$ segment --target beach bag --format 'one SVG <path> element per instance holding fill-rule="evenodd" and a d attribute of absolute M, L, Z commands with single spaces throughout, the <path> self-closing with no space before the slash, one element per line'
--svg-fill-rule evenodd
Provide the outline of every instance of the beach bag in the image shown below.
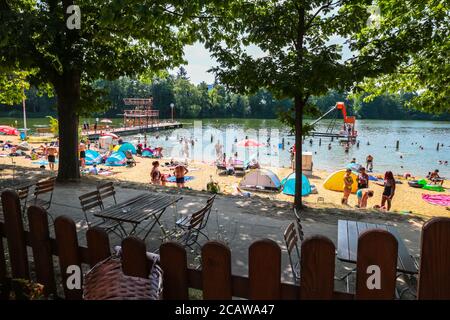
<path fill-rule="evenodd" d="M 116 254 L 98 263 L 86 273 L 83 288 L 83 300 L 161 300 L 163 288 L 163 272 L 159 263 L 159 256 L 155 254 L 147 253 L 147 258 L 151 261 L 152 265 L 148 278 L 142 278 L 125 275 L 122 270 L 122 264 L 120 250 Z"/>

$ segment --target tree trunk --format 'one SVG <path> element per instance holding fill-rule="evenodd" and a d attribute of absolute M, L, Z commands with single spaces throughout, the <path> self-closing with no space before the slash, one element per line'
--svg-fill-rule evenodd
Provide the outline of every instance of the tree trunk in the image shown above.
<path fill-rule="evenodd" d="M 80 100 L 80 77 L 78 72 L 69 72 L 62 75 L 54 85 L 57 97 L 57 105 L 59 126 L 59 148 L 58 181 L 77 181 L 80 177 L 79 161 L 78 150 L 78 138 L 79 120 L 77 112 L 77 107 Z"/>
<path fill-rule="evenodd" d="M 297 210 L 300 211 L 302 207 L 302 199 L 301 195 L 302 191 L 302 130 L 303 110 L 305 104 L 303 100 L 300 96 L 294 96 L 295 112 L 295 147 L 296 151 L 295 156 L 295 194 L 294 205 Z"/>

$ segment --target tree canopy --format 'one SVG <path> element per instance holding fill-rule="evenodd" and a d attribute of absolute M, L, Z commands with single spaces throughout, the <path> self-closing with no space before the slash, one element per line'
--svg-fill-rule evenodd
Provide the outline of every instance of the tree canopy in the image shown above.
<path fill-rule="evenodd" d="M 92 84 L 98 79 L 112 80 L 124 75 L 135 75 L 148 70 L 155 71 L 173 67 L 183 62 L 183 46 L 194 41 L 195 27 L 202 14 L 203 1 L 177 1 L 161 0 L 157 1 L 127 0 L 99 1 L 95 0 L 64 1 L 48 0 L 44 1 L 32 0 L 0 0 L 0 69 L 12 72 L 27 72 L 26 81 L 37 87 L 50 83 L 56 95 L 59 120 L 60 155 L 59 178 L 65 180 L 79 178 L 77 150 L 78 144 L 78 116 L 105 106 L 104 93 Z M 220 1 L 211 0 L 207 2 L 220 5 Z M 80 8 L 79 12 L 73 7 L 74 3 Z"/>
<path fill-rule="evenodd" d="M 365 95 L 365 100 L 368 101 L 387 92 L 395 94 L 401 92 L 410 92 L 415 94 L 405 105 L 421 111 L 436 113 L 450 112 L 450 2 L 445 0 L 430 0 L 426 1 L 406 0 L 378 0 L 377 2 L 380 12 L 377 28 L 368 29 L 359 35 L 359 43 L 354 47 L 364 54 L 381 57 L 387 57 L 400 54 L 401 59 L 397 63 L 391 62 L 394 67 L 389 73 L 376 77 L 367 77 L 361 86 L 359 92 Z"/>

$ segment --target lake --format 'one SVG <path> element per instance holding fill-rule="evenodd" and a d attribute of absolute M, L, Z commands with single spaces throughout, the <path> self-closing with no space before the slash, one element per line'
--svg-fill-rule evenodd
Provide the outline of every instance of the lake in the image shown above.
<path fill-rule="evenodd" d="M 417 175 L 426 175 L 430 170 L 439 169 L 441 176 L 450 177 L 450 165 L 439 164 L 439 161 L 450 161 L 450 122 L 415 121 L 357 120 L 356 129 L 358 133 L 359 147 L 353 145 L 347 154 L 336 138 L 332 143 L 330 138 L 321 138 L 321 146 L 318 137 L 306 137 L 303 146 L 304 151 L 309 151 L 313 153 L 314 168 L 323 169 L 331 171 L 342 168 L 354 158 L 360 163 L 364 165 L 366 156 L 370 153 L 374 158 L 374 171 L 381 172 L 388 170 L 401 174 L 407 172 Z M 289 148 L 293 145 L 294 139 L 288 128 L 276 120 L 238 119 L 219 119 L 215 120 L 207 119 L 200 121 L 189 119 L 180 121 L 184 124 L 183 129 L 147 134 L 147 144 L 152 147 L 159 146 L 163 147 L 165 156 L 177 158 L 184 157 L 185 148 L 184 143 L 180 143 L 180 139 L 185 138 L 189 139 L 189 156 L 199 161 L 212 162 L 215 158 L 215 145 L 219 140 L 224 146 L 223 151 L 229 156 L 236 152 L 241 160 L 256 158 L 264 165 L 279 166 L 289 166 L 290 162 Z M 240 141 L 246 137 L 260 141 L 263 146 L 256 148 L 245 148 L 236 146 L 235 141 Z M 48 120 L 44 118 L 27 119 L 28 126 L 48 124 Z M 16 119 L 18 127 L 22 127 L 22 119 L 1 118 L 0 123 L 12 125 Z M 330 124 L 329 120 L 323 120 L 315 127 L 319 131 L 325 131 Z M 144 136 L 123 137 L 124 141 L 144 142 Z M 115 125 L 121 124 L 122 119 L 112 119 Z M 395 147 L 397 139 L 401 145 L 397 151 Z M 443 144 L 437 152 L 437 143 Z M 284 149 L 280 147 L 284 138 Z M 327 148 L 331 142 L 331 150 Z M 337 127 L 334 132 L 340 131 Z M 90 119 L 91 124 L 95 121 Z"/>

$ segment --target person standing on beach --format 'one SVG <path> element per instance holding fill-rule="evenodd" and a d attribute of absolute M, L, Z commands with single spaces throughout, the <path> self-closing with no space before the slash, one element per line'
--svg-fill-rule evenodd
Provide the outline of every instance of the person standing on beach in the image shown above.
<path fill-rule="evenodd" d="M 387 205 L 386 210 L 389 211 L 391 207 L 391 205 L 392 199 L 395 193 L 396 183 L 392 172 L 388 170 L 385 174 L 384 179 L 384 190 L 382 196 L 381 207 L 384 208 L 387 201 Z"/>
<path fill-rule="evenodd" d="M 357 207 L 360 208 L 367 208 L 367 202 L 369 197 L 373 197 L 374 193 L 374 191 L 366 188 L 364 189 L 359 189 L 356 194 L 358 199 L 358 203 Z"/>
<path fill-rule="evenodd" d="M 153 163 L 152 161 L 152 167 L 153 165 L 151 172 L 151 180 L 152 184 L 159 185 L 161 184 L 161 173 L 159 170 L 159 163 L 158 161 L 154 161 Z"/>
<path fill-rule="evenodd" d="M 364 167 L 361 167 L 359 171 L 358 178 L 358 189 L 363 189 L 368 188 L 369 182 L 369 177 L 366 172 Z"/>
<path fill-rule="evenodd" d="M 51 146 L 46 149 L 47 157 L 47 158 L 49 165 L 50 170 L 54 171 L 54 167 L 56 160 L 57 149 L 55 147 Z"/>
<path fill-rule="evenodd" d="M 366 158 L 366 167 L 369 172 L 371 172 L 373 169 L 373 156 L 372 156 L 369 154 Z"/>
<path fill-rule="evenodd" d="M 183 165 L 180 164 L 176 166 L 174 170 L 174 175 L 175 173 L 177 187 L 182 188 L 186 187 L 185 186 L 185 175 L 189 172 L 187 168 Z"/>
<path fill-rule="evenodd" d="M 344 194 L 342 199 L 341 202 L 344 205 L 348 205 L 348 199 L 350 195 L 352 188 L 352 186 L 354 182 L 353 178 L 351 174 L 352 173 L 351 169 L 347 169 L 344 178 L 344 186 L 343 190 Z"/>
<path fill-rule="evenodd" d="M 352 191 L 353 182 L 352 171 L 351 169 L 347 169 L 344 176 L 344 196 L 341 201 L 342 204 L 348 205 L 348 198 L 350 195 L 350 194 Z"/>
<path fill-rule="evenodd" d="M 86 146 L 84 142 L 82 140 L 79 145 L 79 154 L 81 166 L 84 170 L 85 166 L 86 150 Z"/>

